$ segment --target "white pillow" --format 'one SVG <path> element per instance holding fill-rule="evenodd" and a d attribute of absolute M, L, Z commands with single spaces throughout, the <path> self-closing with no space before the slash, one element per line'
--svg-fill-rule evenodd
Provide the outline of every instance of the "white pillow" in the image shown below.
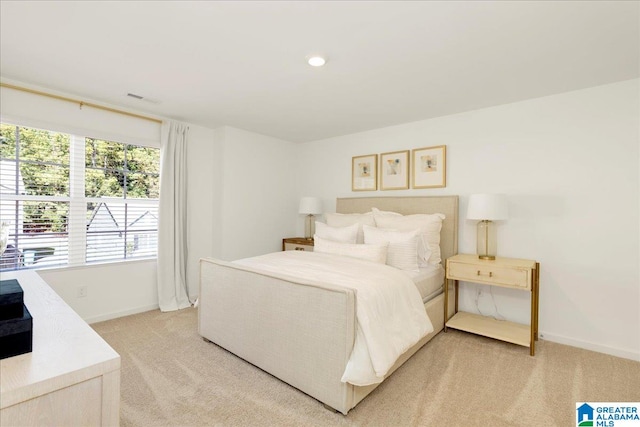
<path fill-rule="evenodd" d="M 373 214 L 377 227 L 399 230 L 420 230 L 420 234 L 418 248 L 418 256 L 422 266 L 441 264 L 440 237 L 440 233 L 445 215 L 439 213 L 433 214 L 414 214 L 405 216 L 391 212 L 384 212 L 373 208 Z"/>
<path fill-rule="evenodd" d="M 351 214 L 329 213 L 324 214 L 327 225 L 335 227 L 342 227 L 354 224 L 359 224 L 359 229 L 356 243 L 364 243 L 364 238 L 362 229 L 362 225 L 366 225 L 375 227 L 375 223 L 372 212 L 361 214 Z"/>
<path fill-rule="evenodd" d="M 344 227 L 333 227 L 321 222 L 315 221 L 315 234 L 321 238 L 337 242 L 347 243 L 351 243 L 355 244 L 357 239 L 357 235 L 360 227 L 359 224 L 355 224 Z"/>
<path fill-rule="evenodd" d="M 386 264 L 403 270 L 419 271 L 417 256 L 417 251 L 419 230 L 407 231 L 400 231 L 377 228 L 364 225 L 363 227 L 365 244 L 375 244 L 388 243 L 387 258 Z"/>
<path fill-rule="evenodd" d="M 314 252 L 321 253 L 325 253 L 351 257 L 377 263 L 385 264 L 387 257 L 387 243 L 379 244 L 355 244 L 335 242 L 320 237 L 316 234 L 314 237 Z"/>
<path fill-rule="evenodd" d="M 375 221 L 375 217 L 378 216 L 378 217 L 383 216 L 388 216 L 401 217 L 404 215 L 399 213 L 390 211 L 383 211 L 378 209 L 374 207 L 373 209 L 372 207 L 372 213 L 374 216 L 374 223 Z"/>

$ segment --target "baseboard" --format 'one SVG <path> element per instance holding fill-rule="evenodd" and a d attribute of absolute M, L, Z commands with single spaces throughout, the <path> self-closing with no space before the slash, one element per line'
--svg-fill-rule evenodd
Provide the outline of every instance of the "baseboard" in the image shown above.
<path fill-rule="evenodd" d="M 627 350 L 585 341 L 578 340 L 564 336 L 540 331 L 540 338 L 544 340 L 579 348 L 606 354 L 636 361 L 640 361 L 640 351 Z"/>
<path fill-rule="evenodd" d="M 117 312 L 110 313 L 82 319 L 89 324 L 110 320 L 126 316 L 140 313 L 153 310 L 159 309 L 159 304 L 153 304 L 144 306 Z"/>

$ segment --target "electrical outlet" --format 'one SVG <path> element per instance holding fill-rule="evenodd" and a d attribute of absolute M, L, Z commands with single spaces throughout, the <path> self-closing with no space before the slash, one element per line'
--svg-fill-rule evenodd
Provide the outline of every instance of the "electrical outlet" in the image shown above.
<path fill-rule="evenodd" d="M 78 298 L 82 298 L 87 297 L 88 291 L 88 290 L 87 286 L 79 286 L 77 290 L 77 296 Z"/>

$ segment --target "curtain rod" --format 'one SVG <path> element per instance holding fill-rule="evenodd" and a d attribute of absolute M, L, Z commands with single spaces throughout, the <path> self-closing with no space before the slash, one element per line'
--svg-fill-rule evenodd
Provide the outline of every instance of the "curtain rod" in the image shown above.
<path fill-rule="evenodd" d="M 27 88 L 5 83 L 0 83 L 0 87 L 3 87 L 16 90 L 38 95 L 73 103 L 79 104 L 80 108 L 86 106 L 123 115 L 150 121 L 161 124 L 162 120 L 157 119 L 150 117 L 103 106 L 96 104 L 62 96 Z"/>

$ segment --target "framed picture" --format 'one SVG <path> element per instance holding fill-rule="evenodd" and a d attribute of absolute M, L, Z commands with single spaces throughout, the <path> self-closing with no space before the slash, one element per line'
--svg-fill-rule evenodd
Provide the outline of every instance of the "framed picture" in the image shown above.
<path fill-rule="evenodd" d="M 412 177 L 412 188 L 416 189 L 425 188 L 437 188 L 446 186 L 446 145 L 429 147 L 412 150 L 412 168 L 413 172 Z"/>
<path fill-rule="evenodd" d="M 371 154 L 373 155 L 357 156 L 352 158 L 352 191 L 373 191 L 377 190 L 377 168 L 378 154 Z"/>
<path fill-rule="evenodd" d="M 395 152 L 386 153 L 380 154 L 380 182 L 381 190 L 392 190 L 409 189 L 409 150 Z"/>

